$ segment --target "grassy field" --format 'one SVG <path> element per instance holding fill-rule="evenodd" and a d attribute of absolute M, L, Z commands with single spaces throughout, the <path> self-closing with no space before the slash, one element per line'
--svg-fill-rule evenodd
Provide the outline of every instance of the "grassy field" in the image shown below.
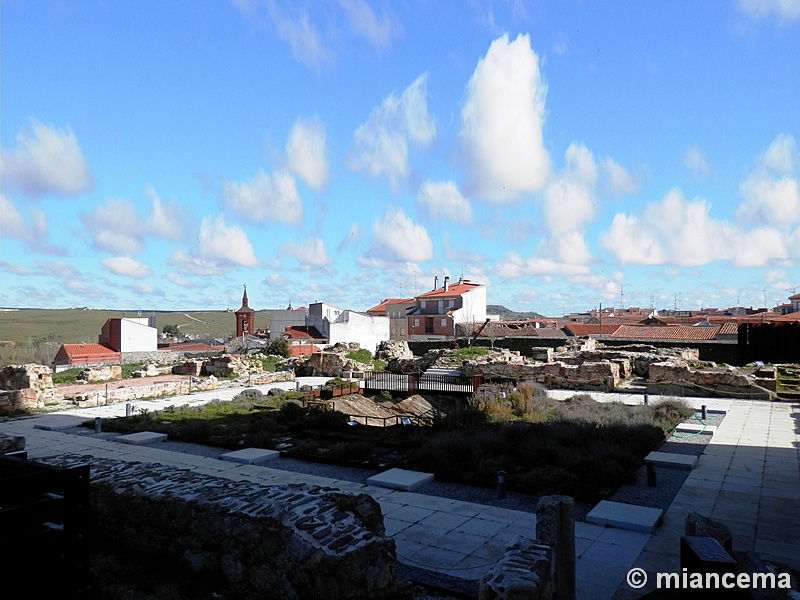
<path fill-rule="evenodd" d="M 155 326 L 160 333 L 165 325 L 178 325 L 182 333 L 203 338 L 224 338 L 235 332 L 235 318 L 233 313 L 222 311 L 190 312 L 151 312 L 69 309 L 22 309 L 0 311 L 0 366 L 15 363 L 31 362 L 50 363 L 62 343 L 86 343 L 97 342 L 102 325 L 110 318 L 129 317 L 155 317 Z M 257 312 L 255 318 L 256 328 L 264 328 L 269 326 L 267 315 Z"/>

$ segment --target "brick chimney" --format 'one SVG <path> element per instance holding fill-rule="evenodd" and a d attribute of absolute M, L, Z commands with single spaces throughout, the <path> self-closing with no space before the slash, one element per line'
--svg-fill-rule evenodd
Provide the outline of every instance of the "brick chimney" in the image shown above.
<path fill-rule="evenodd" d="M 444 279 L 444 292 L 447 292 L 449 287 L 449 276 L 445 276 Z"/>

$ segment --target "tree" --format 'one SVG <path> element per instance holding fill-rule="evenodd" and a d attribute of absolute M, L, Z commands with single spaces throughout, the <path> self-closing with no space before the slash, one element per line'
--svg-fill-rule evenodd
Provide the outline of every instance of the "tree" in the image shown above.
<path fill-rule="evenodd" d="M 284 337 L 279 337 L 271 342 L 267 350 L 269 354 L 280 356 L 287 358 L 291 356 L 291 354 L 288 341 Z"/>
<path fill-rule="evenodd" d="M 163 334 L 173 336 L 178 336 L 180 333 L 178 325 L 172 324 L 168 324 L 163 326 L 162 332 Z"/>

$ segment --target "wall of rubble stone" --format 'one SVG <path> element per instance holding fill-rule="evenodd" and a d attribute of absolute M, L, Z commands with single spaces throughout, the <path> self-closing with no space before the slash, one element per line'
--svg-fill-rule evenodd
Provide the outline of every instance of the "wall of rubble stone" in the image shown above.
<path fill-rule="evenodd" d="M 48 461 L 62 466 L 89 463 L 91 470 L 91 513 L 94 534 L 122 549 L 182 564 L 198 574 L 225 579 L 236 598 L 327 599 L 368 599 L 385 597 L 395 586 L 395 542 L 386 536 L 380 506 L 370 496 L 347 494 L 335 489 L 302 484 L 273 486 L 217 478 L 163 465 L 125 462 L 93 457 L 63 456 Z"/>
<path fill-rule="evenodd" d="M 126 364 L 151 363 L 166 365 L 194 358 L 206 358 L 220 354 L 225 353 L 225 348 L 221 346 L 219 352 L 215 353 L 211 352 L 199 352 L 167 350 L 152 351 L 146 352 L 126 352 L 121 354 L 121 363 Z"/>

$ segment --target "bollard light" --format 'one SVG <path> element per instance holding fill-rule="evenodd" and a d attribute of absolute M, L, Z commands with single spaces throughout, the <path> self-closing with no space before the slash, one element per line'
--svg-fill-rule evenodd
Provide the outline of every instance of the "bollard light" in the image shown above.
<path fill-rule="evenodd" d="M 705 405 L 701 405 L 701 418 L 704 422 L 707 418 L 707 406 Z"/>
<path fill-rule="evenodd" d="M 647 479 L 647 487 L 656 487 L 656 477 L 655 464 L 651 461 L 646 461 Z"/>
<path fill-rule="evenodd" d="M 131 416 L 132 411 L 132 407 L 131 403 L 126 403 L 125 410 L 125 416 L 127 417 Z"/>
<path fill-rule="evenodd" d="M 99 433 L 98 434 L 102 432 L 102 422 L 101 417 L 96 417 L 94 420 L 94 427 L 95 433 Z"/>
<path fill-rule="evenodd" d="M 499 470 L 497 473 L 497 495 L 498 499 L 506 499 L 506 472 L 503 470 Z"/>
<path fill-rule="evenodd" d="M 649 399 L 648 394 L 644 394 L 643 400 L 643 404 L 646 405 L 648 405 Z"/>

